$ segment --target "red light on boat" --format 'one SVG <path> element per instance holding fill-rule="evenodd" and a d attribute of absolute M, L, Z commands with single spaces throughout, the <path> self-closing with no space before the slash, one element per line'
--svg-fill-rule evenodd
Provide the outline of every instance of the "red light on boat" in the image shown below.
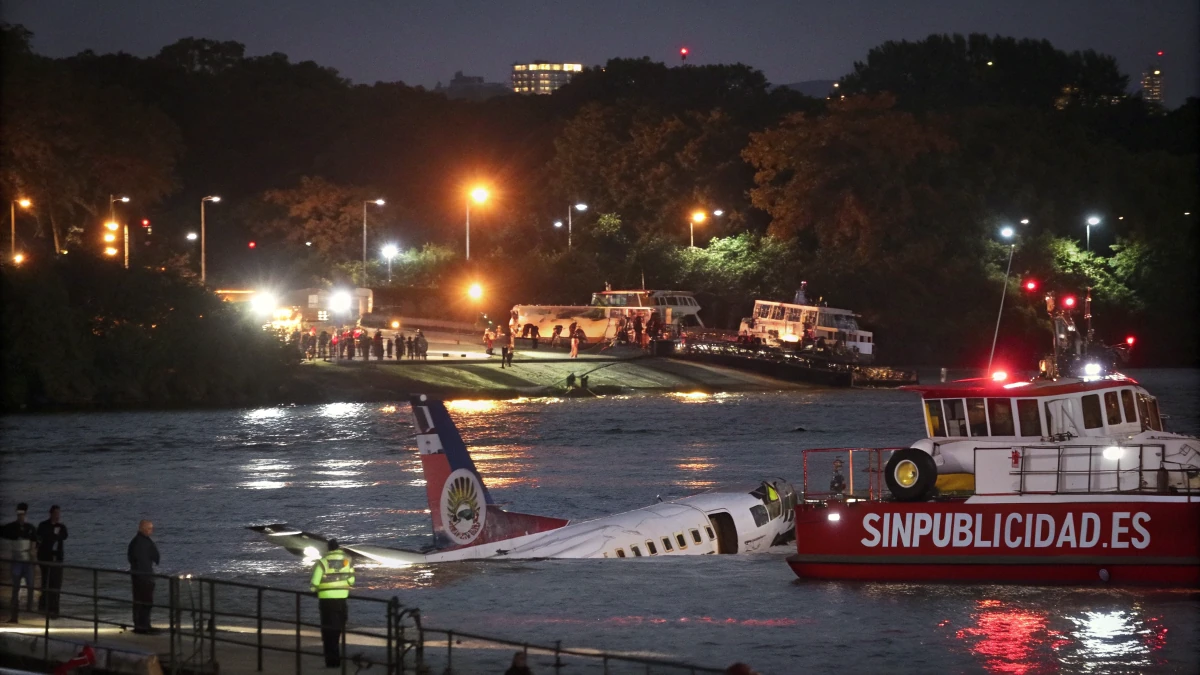
<path fill-rule="evenodd" d="M 1068 296 L 1063 299 L 1063 305 L 1069 308 L 1074 307 L 1076 303 L 1076 299 L 1072 296 Z"/>
<path fill-rule="evenodd" d="M 1134 336 L 1128 336 L 1125 340 L 1126 344 L 1131 347 L 1134 345 L 1136 340 Z"/>
<path fill-rule="evenodd" d="M 991 379 L 996 382 L 1002 382 L 1008 379 L 1008 375 L 1006 371 L 996 371 L 992 373 Z"/>

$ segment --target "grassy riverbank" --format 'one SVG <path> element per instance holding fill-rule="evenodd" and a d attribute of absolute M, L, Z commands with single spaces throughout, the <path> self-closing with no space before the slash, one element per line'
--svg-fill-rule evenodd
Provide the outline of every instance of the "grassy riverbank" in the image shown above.
<path fill-rule="evenodd" d="M 763 391 L 801 388 L 806 386 L 727 368 L 649 357 L 626 359 L 518 359 L 513 367 L 501 369 L 498 356 L 492 360 L 403 362 L 317 362 L 300 364 L 281 398 L 298 403 L 394 400 L 415 392 L 430 393 L 448 397 L 481 398 L 505 398 L 518 396 L 612 394 L 645 392 L 736 391 Z M 579 377 L 587 374 L 587 390 L 579 389 Z M 576 377 L 576 388 L 568 388 L 567 381 L 573 373 Z"/>

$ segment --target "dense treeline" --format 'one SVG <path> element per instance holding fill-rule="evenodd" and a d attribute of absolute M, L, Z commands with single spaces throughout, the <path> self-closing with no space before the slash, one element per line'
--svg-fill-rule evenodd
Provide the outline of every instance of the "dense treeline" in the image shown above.
<path fill-rule="evenodd" d="M 1000 358 L 1030 357 L 1044 341 L 1037 301 L 1017 291 L 1021 278 L 1036 277 L 1044 289 L 1094 290 L 1099 333 L 1114 340 L 1135 324 L 1141 363 L 1195 363 L 1197 356 L 1197 100 L 1167 112 L 1126 94 L 1128 78 L 1110 57 L 1092 52 L 1065 53 L 1042 41 L 971 35 L 882 44 L 853 66 L 826 101 L 771 86 L 759 71 L 744 65 L 670 67 L 644 59 L 619 59 L 585 71 L 552 96 L 457 101 L 398 82 L 355 85 L 313 62 L 291 63 L 284 54 L 250 57 L 239 43 L 183 39 L 150 58 L 88 52 L 56 61 L 33 54 L 23 28 L 3 30 L 3 139 L 0 190 L 33 198 L 34 212 L 19 216 L 26 248 L 95 256 L 110 194 L 130 194 L 124 218 L 150 218 L 155 234 L 140 239 L 133 260 L 188 278 L 198 263 L 182 234 L 197 229 L 200 198 L 217 193 L 225 199 L 208 207 L 209 275 L 220 283 L 287 287 L 361 280 L 362 201 L 383 196 L 389 203 L 369 209 L 371 258 L 386 240 L 406 250 L 393 264 L 396 286 L 420 285 L 456 309 L 464 281 L 484 279 L 492 312 L 518 302 L 579 302 L 604 285 L 688 288 L 700 293 L 708 322 L 733 327 L 755 297 L 787 299 L 802 279 L 830 303 L 862 312 L 889 362 L 978 364 L 985 361 L 1009 247 L 996 237 L 1002 224 L 1019 224 Z M 466 190 L 479 182 L 493 190 L 489 203 L 472 208 L 472 260 L 462 260 Z M 578 200 L 591 208 L 574 216 L 573 248 L 553 225 Z M 687 249 L 688 217 L 696 209 L 725 212 L 696 227 L 697 249 Z M 368 274 L 377 288 L 385 277 L 382 262 L 372 260 Z M 1084 251 L 1085 218 L 1103 217 Z"/>

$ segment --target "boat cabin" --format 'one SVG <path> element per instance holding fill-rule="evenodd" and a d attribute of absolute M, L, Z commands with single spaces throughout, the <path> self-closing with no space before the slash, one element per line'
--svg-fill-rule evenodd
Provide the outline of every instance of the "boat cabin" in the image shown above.
<path fill-rule="evenodd" d="M 1027 438 L 1110 437 L 1131 436 L 1147 430 L 1162 431 L 1163 427 L 1156 398 L 1125 375 L 1114 374 L 1105 377 L 1005 382 L 990 379 L 904 387 L 922 393 L 922 403 L 927 432 L 930 438 L 963 438 L 1014 437 Z"/>
<path fill-rule="evenodd" d="M 844 309 L 761 300 L 756 300 L 751 316 L 743 319 L 739 328 L 739 334 L 762 338 L 769 343 L 796 343 L 808 345 L 822 339 L 831 348 L 839 347 L 868 358 L 873 355 L 873 333 L 859 329 L 854 312 Z"/>

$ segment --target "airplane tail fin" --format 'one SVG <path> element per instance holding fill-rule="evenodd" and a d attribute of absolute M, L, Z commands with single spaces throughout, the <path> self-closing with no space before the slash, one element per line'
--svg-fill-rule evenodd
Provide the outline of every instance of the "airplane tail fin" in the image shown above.
<path fill-rule="evenodd" d="M 426 484 L 427 499 L 433 522 L 436 547 L 441 548 L 458 548 L 496 542 L 559 528 L 567 524 L 567 520 L 505 511 L 495 506 L 491 496 L 443 402 L 422 394 L 412 396 L 411 401 L 416 437 Z"/>

